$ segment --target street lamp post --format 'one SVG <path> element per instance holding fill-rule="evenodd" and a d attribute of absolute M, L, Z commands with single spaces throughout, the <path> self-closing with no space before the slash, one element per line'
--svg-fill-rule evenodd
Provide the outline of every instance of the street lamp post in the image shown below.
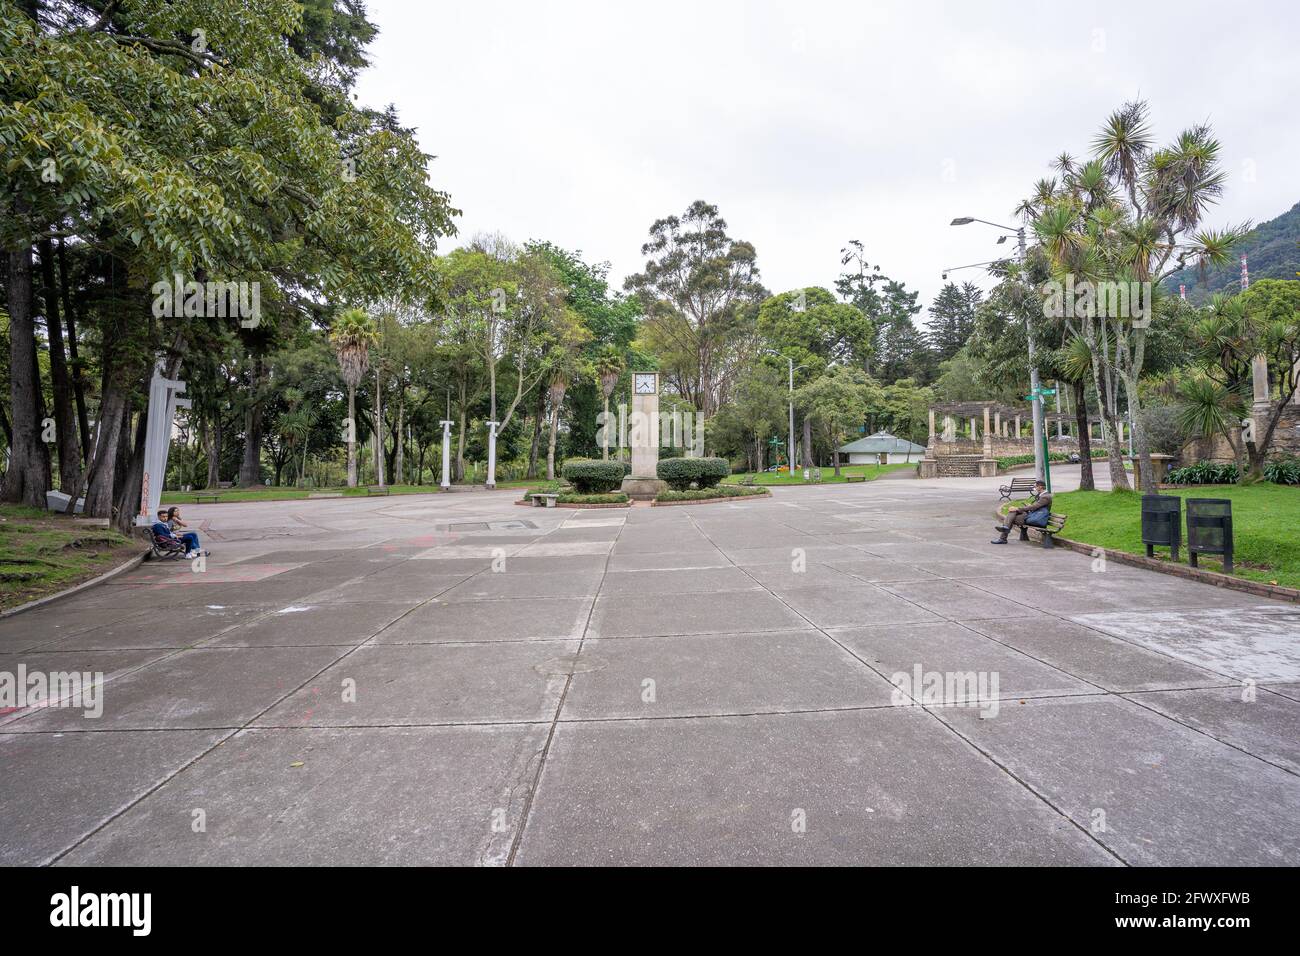
<path fill-rule="evenodd" d="M 1027 342 L 1027 354 L 1030 375 L 1036 479 L 1046 481 L 1047 462 L 1045 448 L 1044 412 L 1036 354 L 1036 343 L 1032 324 L 1026 315 L 1025 322 Z M 1027 254 L 1025 227 L 1011 227 L 972 217 L 960 217 L 952 220 L 950 225 L 957 226 L 977 222 L 1012 232 L 1017 236 L 1019 257 L 1022 267 L 1026 262 Z"/>
<path fill-rule="evenodd" d="M 788 466 L 792 475 L 794 471 L 795 451 L 796 446 L 795 435 L 795 427 L 793 397 L 793 375 L 795 371 L 805 368 L 805 365 L 794 366 L 792 358 L 775 351 L 767 351 L 772 355 L 786 358 L 788 365 L 788 412 L 789 416 L 788 421 L 789 430 L 788 437 L 789 444 L 788 449 Z"/>

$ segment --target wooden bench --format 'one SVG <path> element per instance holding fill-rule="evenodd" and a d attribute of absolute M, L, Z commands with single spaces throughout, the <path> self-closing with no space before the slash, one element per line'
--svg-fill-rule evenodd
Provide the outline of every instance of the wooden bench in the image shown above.
<path fill-rule="evenodd" d="M 845 478 L 846 483 L 859 482 L 866 482 L 866 475 L 846 475 Z"/>
<path fill-rule="evenodd" d="M 551 508 L 555 507 L 558 499 L 558 493 L 533 493 L 529 495 L 535 507 L 546 507 Z"/>
<path fill-rule="evenodd" d="M 367 486 L 366 491 L 367 497 L 372 496 L 386 496 L 390 494 L 388 486 Z"/>
<path fill-rule="evenodd" d="M 218 503 L 221 495 L 217 492 L 195 492 L 194 496 L 196 504 L 200 504 L 207 500 L 213 503 Z"/>
<path fill-rule="evenodd" d="M 1014 497 L 1023 493 L 1033 493 L 1035 486 L 1036 479 L 1030 478 L 1022 478 L 1018 477 L 1013 479 L 1009 485 L 1004 485 L 999 488 L 999 492 L 1001 500 L 1009 500 Z"/>
<path fill-rule="evenodd" d="M 1028 530 L 1036 530 L 1040 532 L 1043 548 L 1054 548 L 1054 535 L 1062 530 L 1066 522 L 1068 515 L 1049 513 L 1047 527 L 1040 527 L 1032 525 L 1020 527 L 1020 533 L 1019 540 L 1024 541 L 1030 540 Z"/>
<path fill-rule="evenodd" d="M 755 486 L 756 482 L 755 476 L 747 475 L 737 483 L 742 486 Z"/>

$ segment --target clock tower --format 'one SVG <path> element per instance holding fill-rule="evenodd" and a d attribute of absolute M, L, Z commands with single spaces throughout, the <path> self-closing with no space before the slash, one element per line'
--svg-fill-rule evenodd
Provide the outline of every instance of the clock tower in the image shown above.
<path fill-rule="evenodd" d="M 632 376 L 632 403 L 629 436 L 632 470 L 630 475 L 623 480 L 622 489 L 629 497 L 636 499 L 653 499 L 665 486 L 657 477 L 659 443 L 659 377 L 657 372 L 634 372 Z"/>

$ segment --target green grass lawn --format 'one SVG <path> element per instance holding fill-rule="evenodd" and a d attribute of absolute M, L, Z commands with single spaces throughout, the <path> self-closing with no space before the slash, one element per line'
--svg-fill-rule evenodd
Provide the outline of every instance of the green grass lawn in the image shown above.
<path fill-rule="evenodd" d="M 1187 498 L 1227 498 L 1233 501 L 1234 557 L 1234 576 L 1300 589 L 1300 488 L 1261 483 L 1247 486 L 1219 485 L 1161 491 Z M 1145 555 L 1140 529 L 1140 493 L 1128 491 L 1076 491 L 1054 495 L 1052 511 L 1069 516 L 1063 535 L 1070 539 L 1112 549 Z M 1202 555 L 1198 565 L 1209 570 L 1222 571 L 1219 559 Z M 1186 507 L 1183 511 L 1183 544 L 1180 561 L 1186 563 Z M 1169 560 L 1169 549 L 1156 549 L 1157 556 Z"/>
<path fill-rule="evenodd" d="M 67 588 L 104 573 L 142 552 L 144 547 L 108 529 L 74 523 L 70 518 L 35 509 L 3 504 L 0 508 L 0 609 L 10 608 Z"/>
<path fill-rule="evenodd" d="M 831 467 L 822 467 L 822 483 L 844 483 L 848 476 L 865 476 L 868 481 L 873 480 L 884 473 L 916 468 L 916 462 L 885 465 L 845 465 L 841 467 L 841 474 L 837 479 Z M 777 472 L 761 472 L 754 475 L 756 485 L 806 485 L 814 482 L 804 480 L 802 470 L 797 470 L 793 475 Z M 723 480 L 723 484 L 737 485 L 748 476 L 744 473 L 731 475 Z"/>

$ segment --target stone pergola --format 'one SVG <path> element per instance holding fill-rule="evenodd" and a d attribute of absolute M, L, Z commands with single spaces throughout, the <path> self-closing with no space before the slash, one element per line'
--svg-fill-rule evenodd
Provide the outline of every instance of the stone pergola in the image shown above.
<path fill-rule="evenodd" d="M 964 476 L 991 476 L 997 473 L 997 458 L 1033 453 L 1032 412 L 1031 407 L 1005 404 L 997 401 L 938 402 L 929 408 L 929 435 L 925 455 L 920 464 L 921 477 Z M 1078 425 L 1074 414 L 1065 412 L 1046 412 L 1044 416 L 1049 451 L 1066 451 L 1078 448 Z M 1090 439 L 1099 439 L 1100 416 L 1090 415 L 1088 421 Z M 1120 441 L 1128 440 L 1125 428 L 1121 422 Z"/>

